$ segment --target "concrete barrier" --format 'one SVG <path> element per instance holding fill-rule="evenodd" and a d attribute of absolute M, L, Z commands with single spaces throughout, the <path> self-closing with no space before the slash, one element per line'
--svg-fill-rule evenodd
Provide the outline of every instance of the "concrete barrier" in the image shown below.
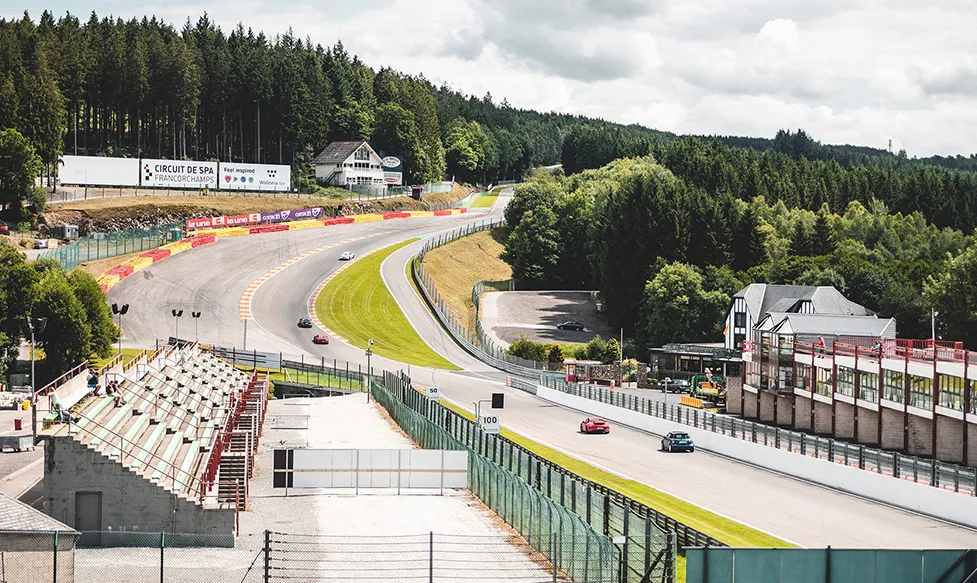
<path fill-rule="evenodd" d="M 587 412 L 624 425 L 662 435 L 672 431 L 683 431 L 691 436 L 697 448 L 815 483 L 908 510 L 977 529 L 977 497 L 963 496 L 958 493 L 799 454 L 731 437 L 562 392 L 538 384 L 536 395 L 550 402 Z"/>

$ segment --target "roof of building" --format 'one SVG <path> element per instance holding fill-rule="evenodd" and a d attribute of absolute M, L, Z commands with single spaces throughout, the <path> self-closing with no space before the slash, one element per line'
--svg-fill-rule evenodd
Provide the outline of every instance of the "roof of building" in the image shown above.
<path fill-rule="evenodd" d="M 342 141 L 329 143 L 316 157 L 313 161 L 313 164 L 331 164 L 344 162 L 362 145 L 367 143 L 363 139 L 356 141 Z"/>
<path fill-rule="evenodd" d="M 73 533 L 77 531 L 26 504 L 0 493 L 0 530 L 7 531 L 21 531 Z"/>
<path fill-rule="evenodd" d="M 787 313 L 799 310 L 798 302 L 811 301 L 815 313 L 825 315 L 872 316 L 874 312 L 848 299 L 832 286 L 811 286 L 751 284 L 736 293 L 734 297 L 745 298 L 748 309 L 754 317 L 754 321 L 759 321 L 766 313 L 777 312 Z"/>
<path fill-rule="evenodd" d="M 795 313 L 771 313 L 767 316 L 773 323 L 769 330 L 775 333 L 802 335 L 841 336 L 882 337 L 891 325 L 893 335 L 895 330 L 895 322 L 892 318 L 882 319 L 873 316 L 805 314 Z"/>

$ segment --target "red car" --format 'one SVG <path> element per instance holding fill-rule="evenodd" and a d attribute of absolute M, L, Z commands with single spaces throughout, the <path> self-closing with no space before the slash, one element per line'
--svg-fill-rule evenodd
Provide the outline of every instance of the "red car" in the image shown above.
<path fill-rule="evenodd" d="M 322 335 L 317 333 L 313 338 L 313 344 L 322 344 L 329 345 L 329 340 L 328 336 Z"/>
<path fill-rule="evenodd" d="M 608 434 L 610 430 L 609 425 L 605 419 L 594 417 L 590 417 L 581 422 L 580 427 L 580 432 L 585 434 L 598 433 Z"/>

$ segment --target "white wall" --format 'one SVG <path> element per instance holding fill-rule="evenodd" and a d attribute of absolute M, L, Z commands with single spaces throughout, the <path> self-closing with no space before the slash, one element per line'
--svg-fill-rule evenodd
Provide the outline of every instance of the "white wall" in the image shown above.
<path fill-rule="evenodd" d="M 64 163 L 59 172 L 60 184 L 88 186 L 138 186 L 140 167 L 138 158 L 123 158 L 88 156 L 76 156 L 66 155 L 62 157 Z"/>
<path fill-rule="evenodd" d="M 237 163 L 227 163 L 221 162 L 219 166 L 218 188 L 222 190 L 249 190 L 272 191 L 290 191 L 290 166 L 284 165 L 253 164 Z"/>
<path fill-rule="evenodd" d="M 794 453 L 720 434 L 565 393 L 543 386 L 537 386 L 537 396 L 551 402 L 581 410 L 624 425 L 662 435 L 670 431 L 685 431 L 691 436 L 697 449 L 702 449 L 785 474 L 923 514 L 977 528 L 977 497 L 962 494 Z"/>

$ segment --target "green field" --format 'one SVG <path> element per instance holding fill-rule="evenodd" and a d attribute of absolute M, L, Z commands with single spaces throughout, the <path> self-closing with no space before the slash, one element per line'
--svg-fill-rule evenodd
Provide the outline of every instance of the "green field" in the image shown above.
<path fill-rule="evenodd" d="M 471 208 L 487 208 L 492 207 L 498 198 L 498 194 L 495 190 L 491 192 L 478 197 L 470 204 Z"/>
<path fill-rule="evenodd" d="M 322 323 L 352 344 L 365 349 L 370 338 L 374 340 L 373 350 L 377 355 L 411 365 L 452 370 L 461 370 L 430 348 L 420 337 L 402 312 L 380 277 L 380 266 L 385 259 L 399 249 L 418 240 L 413 239 L 380 250 L 361 258 L 345 269 L 324 287 L 315 300 L 316 315 Z"/>

